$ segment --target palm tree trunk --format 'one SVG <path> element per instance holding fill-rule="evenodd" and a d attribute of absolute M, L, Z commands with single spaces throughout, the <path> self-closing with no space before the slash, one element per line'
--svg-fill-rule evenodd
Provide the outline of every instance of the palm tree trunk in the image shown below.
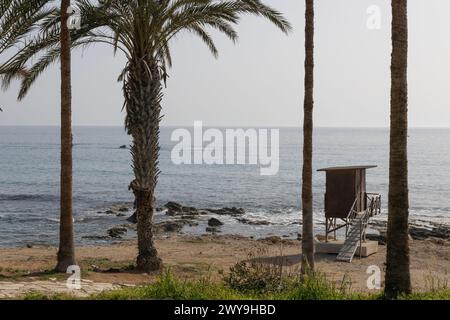
<path fill-rule="evenodd" d="M 72 139 L 71 116 L 71 65 L 70 32 L 67 24 L 67 20 L 69 16 L 67 12 L 70 4 L 70 0 L 61 0 L 61 34 L 60 38 L 61 46 L 61 161 L 60 184 L 60 238 L 56 270 L 59 272 L 66 272 L 68 266 L 75 264 L 74 238 L 72 208 Z"/>
<path fill-rule="evenodd" d="M 131 150 L 135 179 L 130 186 L 135 196 L 136 204 L 138 247 L 137 268 L 142 271 L 149 272 L 161 269 L 162 265 L 153 241 L 152 221 L 155 208 L 155 191 L 159 171 L 158 167 L 159 147 L 159 131 L 161 107 L 162 88 L 160 71 L 157 62 L 140 60 L 130 62 L 128 76 L 124 86 L 126 113 L 126 127 L 132 138 L 132 145 Z"/>
<path fill-rule="evenodd" d="M 314 104 L 313 97 L 314 73 L 314 0 L 305 0 L 306 9 L 305 12 L 305 71 L 304 88 L 305 92 L 304 99 L 303 150 L 302 194 L 302 232 L 302 263 L 301 270 L 302 274 L 314 271 L 314 249 L 313 226 L 313 207 L 312 180 L 313 124 L 313 108 Z"/>
<path fill-rule="evenodd" d="M 408 188 L 407 145 L 408 117 L 407 119 L 408 97 L 407 78 L 408 42 L 407 0 L 392 1 L 392 45 L 391 78 L 391 102 L 390 145 L 389 192 L 388 206 L 389 208 L 387 242 L 387 262 L 385 284 L 385 292 L 386 298 L 395 298 L 400 294 L 407 294 L 411 292 L 408 228 L 408 219 L 409 211 Z"/>

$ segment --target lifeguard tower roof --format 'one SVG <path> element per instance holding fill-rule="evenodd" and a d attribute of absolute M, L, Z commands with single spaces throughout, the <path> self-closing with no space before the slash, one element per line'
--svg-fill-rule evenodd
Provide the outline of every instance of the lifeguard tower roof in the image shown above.
<path fill-rule="evenodd" d="M 359 166 L 341 166 L 331 167 L 319 169 L 317 171 L 321 172 L 334 171 L 341 171 L 352 170 L 369 169 L 378 167 L 375 165 L 361 165 Z"/>

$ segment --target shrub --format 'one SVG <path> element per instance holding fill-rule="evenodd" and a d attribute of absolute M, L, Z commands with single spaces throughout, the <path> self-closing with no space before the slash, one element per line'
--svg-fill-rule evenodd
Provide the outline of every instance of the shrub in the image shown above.
<path fill-rule="evenodd" d="M 269 264 L 265 264 L 252 261 L 253 262 L 247 262 L 243 261 L 238 263 L 230 269 L 230 273 L 224 277 L 224 281 L 230 288 L 240 292 L 246 293 L 253 292 L 257 293 L 272 292 L 278 292 L 283 286 L 284 281 L 281 267 Z"/>
<path fill-rule="evenodd" d="M 244 294 L 251 294 L 265 298 L 274 299 L 297 300 L 323 300 L 353 298 L 349 293 L 350 289 L 348 278 L 345 276 L 339 286 L 327 279 L 323 274 L 316 272 L 312 275 L 301 277 L 299 270 L 289 270 L 283 266 L 283 260 L 279 258 L 271 258 L 267 259 L 261 258 L 255 258 L 255 254 L 251 254 L 248 260 L 240 262 L 232 267 L 228 275 L 224 277 L 224 281 L 231 289 Z M 257 256 L 261 256 L 260 252 Z"/>

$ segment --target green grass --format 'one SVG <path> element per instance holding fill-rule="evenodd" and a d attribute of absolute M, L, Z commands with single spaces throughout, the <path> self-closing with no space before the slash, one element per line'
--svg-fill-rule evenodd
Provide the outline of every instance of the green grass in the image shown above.
<path fill-rule="evenodd" d="M 350 281 L 345 278 L 339 283 L 331 282 L 322 273 L 300 279 L 297 274 L 287 274 L 280 276 L 276 285 L 275 269 L 270 268 L 262 269 L 260 265 L 250 265 L 250 268 L 232 268 L 229 274 L 225 275 L 221 281 L 215 281 L 208 276 L 195 280 L 185 280 L 175 277 L 170 270 L 163 271 L 153 284 L 142 286 L 124 288 L 105 292 L 91 296 L 87 299 L 94 300 L 138 300 L 161 299 L 186 300 L 379 300 L 383 298 L 382 293 L 370 294 L 351 292 Z M 406 296 L 400 297 L 400 300 L 450 300 L 450 291 L 445 282 L 434 279 L 429 282 L 428 292 L 422 293 L 416 293 Z M 65 294 L 46 295 L 33 292 L 20 298 L 31 300 L 55 300 L 78 299 L 72 296 Z M 253 281 L 245 281 L 247 277 Z M 256 273 L 259 278 L 255 281 Z"/>
<path fill-rule="evenodd" d="M 161 299 L 188 300 L 378 300 L 383 298 L 381 294 L 373 294 L 351 293 L 337 287 L 321 277 L 308 278 L 303 281 L 294 281 L 289 288 L 280 289 L 278 292 L 247 292 L 243 293 L 231 288 L 223 282 L 214 282 L 206 278 L 190 281 L 177 279 L 168 271 L 162 274 L 154 284 L 130 288 L 125 288 L 106 292 L 91 296 L 87 299 L 94 300 L 138 300 Z M 450 300 L 450 290 L 441 290 L 423 293 L 414 293 L 408 296 L 401 297 L 400 300 Z M 57 300 L 78 299 L 72 296 L 64 294 L 46 295 L 39 293 L 33 292 L 20 298 L 30 300 Z"/>
<path fill-rule="evenodd" d="M 133 269 L 133 261 L 113 261 L 107 258 L 85 258 L 80 263 L 81 270 L 87 270 L 87 272 L 93 271 L 95 269 L 107 271 L 110 270 L 129 270 Z"/>
<path fill-rule="evenodd" d="M 413 293 L 407 296 L 401 297 L 400 300 L 450 300 L 450 290 L 443 290 L 441 291 L 432 292 L 418 293 Z"/>
<path fill-rule="evenodd" d="M 59 293 L 59 294 L 48 295 L 38 292 L 30 292 L 19 298 L 26 300 L 73 300 L 77 299 L 77 298 L 69 294 L 63 294 Z"/>
<path fill-rule="evenodd" d="M 150 285 L 131 288 L 126 288 L 102 293 L 91 297 L 94 299 L 126 300 L 133 299 L 139 300 L 146 299 L 164 299 L 187 300 L 237 300 L 250 298 L 231 289 L 221 283 L 212 282 L 209 278 L 203 278 L 196 280 L 181 280 L 174 277 L 170 271 L 165 271 L 160 275 L 155 283 Z"/>
<path fill-rule="evenodd" d="M 58 273 L 53 270 L 46 270 L 31 272 L 26 270 L 7 268 L 0 270 L 0 281 L 32 281 L 37 279 L 42 280 L 47 280 L 51 278 L 55 278 L 57 280 L 62 280 L 66 278 L 66 276 Z"/>
<path fill-rule="evenodd" d="M 313 277 L 306 278 L 301 281 L 296 279 L 286 283 L 284 288 L 281 288 L 277 291 L 246 291 L 242 292 L 231 288 L 223 282 L 213 282 L 208 278 L 204 278 L 197 280 L 188 281 L 175 278 L 169 270 L 160 275 L 156 282 L 150 285 L 138 287 L 121 289 L 102 293 L 91 297 L 91 299 L 128 300 L 163 299 L 186 300 L 379 300 L 383 298 L 381 293 L 373 294 L 355 293 L 351 292 L 344 282 L 339 286 L 329 281 L 321 275 Z M 423 293 L 414 293 L 408 296 L 401 297 L 400 300 L 450 300 L 450 290 L 446 289 L 441 289 Z"/>
<path fill-rule="evenodd" d="M 278 288 L 278 290 L 255 290 L 251 291 L 247 290 L 240 291 L 232 288 L 224 282 L 216 282 L 212 281 L 207 277 L 201 279 L 188 281 L 175 278 L 170 271 L 166 271 L 159 276 L 156 282 L 150 285 L 138 287 L 121 289 L 102 293 L 91 297 L 92 299 L 125 300 L 162 299 L 187 300 L 334 300 L 357 299 L 376 299 L 378 296 L 373 296 L 358 294 L 350 294 L 340 287 L 339 288 L 329 282 L 321 276 L 317 277 L 306 278 L 302 281 L 298 280 L 286 281 L 283 287 Z"/>

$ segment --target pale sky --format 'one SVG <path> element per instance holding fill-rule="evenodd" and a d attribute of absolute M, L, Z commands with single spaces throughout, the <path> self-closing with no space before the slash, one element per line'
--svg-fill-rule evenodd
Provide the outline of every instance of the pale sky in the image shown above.
<path fill-rule="evenodd" d="M 304 0 L 265 0 L 284 13 L 294 27 L 294 32 L 287 37 L 267 21 L 252 17 L 244 17 L 238 29 L 240 36 L 238 44 L 234 45 L 223 36 L 214 36 L 220 51 L 219 59 L 214 59 L 201 41 L 188 34 L 181 34 L 172 44 L 174 64 L 163 101 L 164 125 L 191 126 L 195 120 L 200 120 L 207 126 L 301 126 L 303 102 L 304 20 Z M 336 127 L 367 126 L 387 127 L 389 123 L 390 57 L 390 0 L 316 0 L 315 73 L 315 125 Z M 450 80 L 450 0 L 409 0 L 409 13 L 410 57 L 409 64 L 409 96 L 410 126 L 448 127 L 450 123 L 450 97 L 448 87 Z M 97 46 L 83 52 L 77 51 L 73 57 L 73 125 L 123 125 L 121 85 L 116 80 L 125 60 L 120 54 L 114 57 L 111 47 Z M 17 85 L 6 92 L 0 92 L 0 103 L 4 111 L 0 116 L 0 125 L 59 125 L 59 65 L 55 65 L 42 76 L 22 103 L 16 102 Z M 381 30 L 369 30 L 366 25 L 369 16 L 366 11 L 371 4 L 381 7 Z"/>

